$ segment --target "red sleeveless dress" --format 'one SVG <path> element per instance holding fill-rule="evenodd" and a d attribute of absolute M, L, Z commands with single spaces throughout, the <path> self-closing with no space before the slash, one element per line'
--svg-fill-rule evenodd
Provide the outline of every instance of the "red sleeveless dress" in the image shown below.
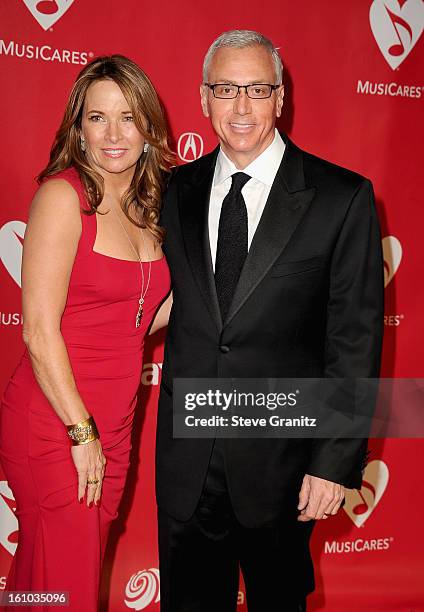
<path fill-rule="evenodd" d="M 0 412 L 0 459 L 7 479 L 16 501 L 16 512 L 19 522 L 19 541 L 7 582 L 6 590 L 47 591 L 69 591 L 70 611 L 93 612 L 97 609 L 100 573 L 109 527 L 117 512 L 123 491 L 129 462 L 133 416 L 142 368 L 143 346 L 146 331 L 159 305 L 170 289 L 170 276 L 165 258 L 152 262 L 150 284 L 146 295 L 140 327 L 136 329 L 135 322 L 141 288 L 140 262 L 116 259 L 93 251 L 97 228 L 96 214 L 89 216 L 82 214 L 82 232 L 69 284 L 69 290 L 61 328 L 78 390 L 89 413 L 94 416 L 107 462 L 100 505 L 88 508 L 86 503 L 78 503 L 76 470 L 71 458 L 70 443 L 66 429 L 37 384 L 27 351 L 23 356 L 5 391 Z M 82 210 L 88 206 L 77 171 L 70 168 L 53 177 L 67 180 L 78 193 Z M 148 274 L 148 264 L 144 264 L 145 280 Z M 32 609 L 39 611 L 45 609 L 39 606 Z"/>

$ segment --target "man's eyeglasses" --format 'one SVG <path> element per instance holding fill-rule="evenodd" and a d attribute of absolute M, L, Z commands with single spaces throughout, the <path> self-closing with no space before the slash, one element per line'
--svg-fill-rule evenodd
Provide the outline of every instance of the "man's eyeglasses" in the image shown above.
<path fill-rule="evenodd" d="M 246 85 L 238 85 L 226 83 L 219 83 L 213 84 L 205 83 L 203 84 L 211 89 L 215 98 L 224 99 L 235 99 L 239 94 L 241 89 L 245 89 L 246 95 L 252 99 L 262 99 L 269 98 L 274 90 L 278 89 L 281 85 L 262 84 L 262 83 Z"/>

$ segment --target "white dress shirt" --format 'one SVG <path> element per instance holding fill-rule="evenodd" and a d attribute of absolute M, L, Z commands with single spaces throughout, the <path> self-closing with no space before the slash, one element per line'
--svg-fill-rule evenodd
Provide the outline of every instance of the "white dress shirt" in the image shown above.
<path fill-rule="evenodd" d="M 285 149 L 285 144 L 277 130 L 275 130 L 275 135 L 272 143 L 242 171 L 251 177 L 241 191 L 247 208 L 248 224 L 248 250 L 255 232 L 257 228 L 278 169 L 280 165 Z M 230 190 L 232 182 L 231 175 L 240 171 L 220 148 L 217 158 L 210 198 L 208 218 L 209 238 L 213 268 L 215 267 L 219 222 L 223 200 Z"/>

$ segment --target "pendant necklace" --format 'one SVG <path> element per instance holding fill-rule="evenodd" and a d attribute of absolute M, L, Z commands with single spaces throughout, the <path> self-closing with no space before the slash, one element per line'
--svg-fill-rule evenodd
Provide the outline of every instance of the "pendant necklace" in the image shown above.
<path fill-rule="evenodd" d="M 112 208 L 120 225 L 124 232 L 131 247 L 136 255 L 140 265 L 141 273 L 142 283 L 139 301 L 138 300 L 139 305 L 135 321 L 135 327 L 138 328 L 140 327 L 141 321 L 143 314 L 143 309 L 144 299 L 147 293 L 150 284 L 151 272 L 151 260 L 150 255 L 145 242 L 143 232 L 143 228 L 140 227 L 141 235 L 144 249 L 147 254 L 148 262 L 143 262 L 149 264 L 148 273 L 148 277 L 146 287 L 145 286 L 145 281 L 144 274 L 143 263 L 138 252 L 133 243 L 114 206 L 112 204 Z"/>

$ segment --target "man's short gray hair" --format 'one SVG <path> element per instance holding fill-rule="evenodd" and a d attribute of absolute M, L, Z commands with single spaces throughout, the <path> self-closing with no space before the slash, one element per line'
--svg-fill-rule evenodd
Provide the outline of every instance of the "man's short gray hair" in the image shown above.
<path fill-rule="evenodd" d="M 211 60 L 218 49 L 224 47 L 243 48 L 258 45 L 262 46 L 269 51 L 273 60 L 275 69 L 276 85 L 282 84 L 283 65 L 279 53 L 271 41 L 260 33 L 252 30 L 232 30 L 223 33 L 211 44 L 205 56 L 203 66 L 203 83 L 208 82 L 208 72 Z"/>

